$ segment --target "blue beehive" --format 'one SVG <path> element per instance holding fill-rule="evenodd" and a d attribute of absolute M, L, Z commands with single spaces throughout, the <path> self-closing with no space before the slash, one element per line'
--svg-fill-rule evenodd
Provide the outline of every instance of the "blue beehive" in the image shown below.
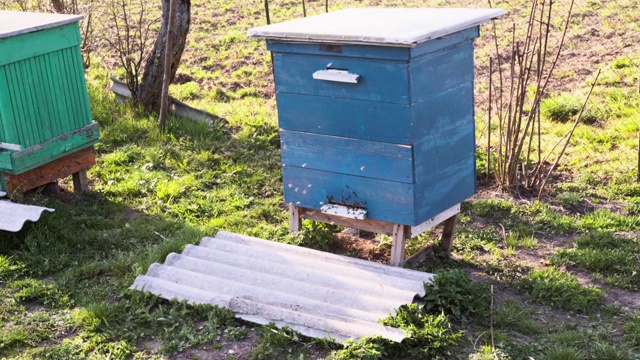
<path fill-rule="evenodd" d="M 251 36 L 267 39 L 267 47 L 273 54 L 281 142 L 285 201 L 301 208 L 320 209 L 328 204 L 337 204 L 366 211 L 366 218 L 413 226 L 417 225 L 475 194 L 475 165 L 473 40 L 479 35 L 478 25 L 503 14 L 503 10 L 483 9 L 349 9 L 249 30 Z"/>

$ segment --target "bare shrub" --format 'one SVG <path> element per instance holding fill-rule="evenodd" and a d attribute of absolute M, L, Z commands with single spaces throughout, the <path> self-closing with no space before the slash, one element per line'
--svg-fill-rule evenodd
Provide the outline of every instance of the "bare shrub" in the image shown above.
<path fill-rule="evenodd" d="M 159 22 L 159 18 L 150 18 L 147 7 L 147 2 L 144 0 L 133 1 L 121 0 L 114 0 L 107 4 L 107 11 L 111 27 L 109 35 L 104 37 L 104 40 L 116 54 L 120 66 L 122 66 L 125 72 L 125 81 L 135 100 L 139 91 L 140 80 L 143 70 L 143 65 L 149 54 L 156 37 L 156 32 L 152 27 Z"/>
<path fill-rule="evenodd" d="M 549 0 L 532 0 L 525 35 L 522 40 L 516 40 L 516 25 L 513 25 L 510 32 L 511 42 L 510 48 L 505 51 L 498 46 L 498 35 L 494 22 L 493 27 L 496 55 L 490 59 L 488 156 L 487 163 L 488 174 L 492 174 L 500 187 L 505 190 L 516 191 L 521 189 L 538 190 L 540 196 L 547 180 L 558 164 L 584 111 L 586 99 L 572 129 L 547 154 L 542 154 L 540 104 L 547 94 L 547 87 L 560 58 L 574 3 L 574 0 L 570 1 L 568 10 L 564 16 L 562 28 L 559 35 L 552 25 L 552 19 L 556 17 L 558 12 L 554 7 L 555 1 Z M 553 165 L 549 166 L 549 158 L 560 144 L 562 150 L 557 154 Z M 492 134 L 491 124 L 495 116 L 498 122 L 497 134 Z M 497 147 L 491 142 L 492 136 L 498 141 Z M 493 149 L 495 153 L 495 164 L 491 163 Z M 552 45 L 554 38 L 560 39 Z"/>

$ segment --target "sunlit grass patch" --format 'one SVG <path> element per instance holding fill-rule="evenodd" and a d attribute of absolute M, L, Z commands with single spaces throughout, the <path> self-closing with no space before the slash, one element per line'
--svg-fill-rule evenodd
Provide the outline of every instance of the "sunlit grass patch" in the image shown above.
<path fill-rule="evenodd" d="M 606 283 L 612 285 L 632 290 L 638 290 L 640 286 L 640 274 L 638 266 L 640 262 L 640 242 L 638 238 L 627 238 L 617 237 L 611 232 L 599 232 L 595 231 L 575 240 L 576 248 L 559 250 L 551 259 L 554 264 L 561 265 L 574 265 L 586 270 L 592 271 L 604 277 Z"/>
<path fill-rule="evenodd" d="M 520 285 L 523 290 L 527 292 L 532 299 L 538 302 L 560 309 L 578 312 L 594 312 L 601 302 L 605 294 L 599 289 L 593 286 L 583 286 L 579 284 L 575 276 L 554 268 L 548 268 L 540 270 L 535 269 L 528 273 L 521 281 Z"/>

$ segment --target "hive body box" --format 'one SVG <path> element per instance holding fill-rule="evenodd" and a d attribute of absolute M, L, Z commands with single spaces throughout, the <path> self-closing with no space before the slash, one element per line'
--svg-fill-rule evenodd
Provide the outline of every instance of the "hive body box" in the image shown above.
<path fill-rule="evenodd" d="M 351 9 L 250 30 L 250 35 L 266 38 L 268 48 L 273 54 L 281 142 L 285 201 L 298 207 L 317 209 L 329 203 L 365 209 L 368 219 L 412 226 L 420 224 L 467 198 L 475 194 L 475 149 L 473 83 L 473 39 L 479 35 L 478 25 L 505 12 L 499 10 L 453 9 Z"/>
<path fill-rule="evenodd" d="M 27 13 L 0 11 L 0 189 L 6 190 L 8 177 L 29 171 L 78 151 L 92 146 L 99 138 L 97 124 L 92 121 L 80 49 L 81 40 L 78 25 L 81 16 Z M 72 168 L 85 160 L 74 159 Z"/>

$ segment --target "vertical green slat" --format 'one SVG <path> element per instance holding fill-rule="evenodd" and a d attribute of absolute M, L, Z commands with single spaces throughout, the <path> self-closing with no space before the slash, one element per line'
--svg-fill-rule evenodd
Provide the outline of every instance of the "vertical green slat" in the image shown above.
<path fill-rule="evenodd" d="M 16 84 L 20 87 L 16 89 L 20 94 L 21 98 L 22 115 L 20 121 L 22 125 L 24 138 L 29 140 L 26 146 L 26 148 L 38 143 L 37 135 L 33 130 L 33 119 L 34 115 L 32 109 L 29 83 L 28 78 L 24 64 L 24 60 L 19 62 L 15 63 Z"/>
<path fill-rule="evenodd" d="M 91 112 L 87 86 L 84 71 L 84 65 L 82 60 L 82 56 L 78 48 L 70 48 L 72 58 L 74 67 L 74 72 L 77 77 L 77 88 L 79 92 L 78 104 L 78 108 L 81 112 L 81 117 L 82 121 L 79 125 L 82 127 L 91 124 L 92 120 L 92 116 Z"/>
<path fill-rule="evenodd" d="M 43 116 L 42 122 L 45 124 L 43 128 L 44 136 L 48 139 L 55 138 L 55 133 L 53 119 L 51 115 L 52 103 L 51 98 L 47 92 L 47 80 L 46 69 L 42 65 L 42 56 L 38 56 L 33 59 L 38 70 L 38 87 L 37 91 L 39 102 L 41 107 L 40 112 Z"/>
<path fill-rule="evenodd" d="M 3 121 L 2 111 L 1 111 L 3 108 L 1 98 L 0 100 L 0 142 L 6 142 L 6 140 L 4 140 L 6 137 L 4 130 Z M 2 84 L 0 84 L 0 87 L 2 87 Z M 2 70 L 3 69 L 0 69 L 0 73 Z"/>
<path fill-rule="evenodd" d="M 32 109 L 29 81 L 29 75 L 25 66 L 25 60 L 23 60 L 15 63 L 17 78 L 17 83 L 19 87 L 16 91 L 20 92 L 21 98 L 22 115 L 20 120 L 23 127 L 24 136 L 29 139 L 27 147 L 38 143 L 38 138 L 33 129 L 33 119 L 34 115 Z"/>
<path fill-rule="evenodd" d="M 72 107 L 74 116 L 73 117 L 72 127 L 75 129 L 80 128 L 83 121 L 82 116 L 82 111 L 81 107 L 79 89 L 77 77 L 77 72 L 74 66 L 72 54 L 71 52 L 74 48 L 68 48 L 61 51 L 63 57 L 64 65 L 66 70 L 66 74 L 70 88 L 69 89 L 71 95 L 70 99 L 73 105 Z"/>
<path fill-rule="evenodd" d="M 62 76 L 65 80 L 65 90 L 66 96 L 65 100 L 67 105 L 70 116 L 68 119 L 63 119 L 67 122 L 65 124 L 69 130 L 66 131 L 72 131 L 77 128 L 78 118 L 78 111 L 76 107 L 76 100 L 77 96 L 76 92 L 74 88 L 74 83 L 72 75 L 69 70 L 69 66 L 65 49 L 58 52 L 60 64 L 62 71 Z"/>
<path fill-rule="evenodd" d="M 0 66 L 0 142 L 7 142 L 7 136 L 5 133 L 5 127 L 3 119 L 3 114 L 5 110 L 9 110 L 7 105 L 3 105 L 3 96 L 7 91 L 8 87 L 6 83 L 6 80 L 4 76 L 4 68 Z"/>
<path fill-rule="evenodd" d="M 46 70 L 43 66 L 41 60 L 42 56 L 38 56 L 33 59 L 34 67 L 37 71 L 38 85 L 36 89 L 37 98 L 38 100 L 40 119 L 43 129 L 43 134 L 46 140 L 55 137 L 55 133 L 52 114 L 53 109 L 51 96 L 47 91 L 47 85 Z"/>
<path fill-rule="evenodd" d="M 65 69 L 62 59 L 59 52 L 51 53 L 52 63 L 57 75 L 57 84 L 58 90 L 61 96 L 60 102 L 61 106 L 64 110 L 64 113 L 61 119 L 62 130 L 64 134 L 72 130 L 72 123 L 73 113 L 72 106 L 69 100 L 70 95 L 68 90 L 69 87 Z"/>
<path fill-rule="evenodd" d="M 22 91 L 19 80 L 19 67 L 16 62 L 7 66 L 8 77 L 10 78 L 10 89 L 12 89 L 11 100 L 12 98 L 12 105 L 14 113 L 14 123 L 16 124 L 17 136 L 17 143 L 25 147 L 29 147 L 32 144 L 26 126 L 25 120 L 24 101 Z"/>
<path fill-rule="evenodd" d="M 0 68 L 0 107 L 2 108 L 4 132 L 0 135 L 3 136 L 3 140 L 9 143 L 19 144 L 19 142 L 16 125 L 14 110 L 12 106 L 11 95 L 8 90 L 12 87 L 6 71 L 6 66 Z"/>
<path fill-rule="evenodd" d="M 24 85 L 25 106 L 27 107 L 27 125 L 33 137 L 33 145 L 43 142 L 45 139 L 41 123 L 42 121 L 40 111 L 40 105 L 37 100 L 37 97 L 35 93 L 38 85 L 34 67 L 33 66 L 33 57 L 20 62 L 20 67 L 22 71 L 22 82 Z"/>
<path fill-rule="evenodd" d="M 51 65 L 50 54 L 45 54 L 40 57 L 41 64 L 46 80 L 44 84 L 45 90 L 49 95 L 48 97 L 51 102 L 50 112 L 49 116 L 52 125 L 53 137 L 63 134 L 62 127 L 60 123 L 62 115 L 62 110 L 60 104 L 60 98 L 59 91 L 57 88 L 54 75 L 54 70 Z"/>
<path fill-rule="evenodd" d="M 75 100 L 75 108 L 77 111 L 77 116 L 76 129 L 90 124 L 92 120 L 84 74 L 84 67 L 81 56 L 79 46 L 74 46 L 66 49 L 68 59 L 71 73 L 75 79 L 74 88 L 77 92 L 77 96 Z M 80 45 L 82 41 L 78 22 L 76 24 L 74 33 L 77 37 L 77 41 Z"/>

